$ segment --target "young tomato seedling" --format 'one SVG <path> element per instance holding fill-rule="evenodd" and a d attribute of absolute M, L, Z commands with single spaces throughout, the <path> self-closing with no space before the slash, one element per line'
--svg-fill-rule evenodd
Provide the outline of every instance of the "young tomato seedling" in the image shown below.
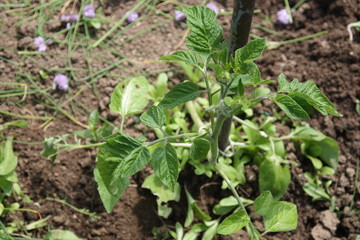
<path fill-rule="evenodd" d="M 264 100 L 272 100 L 289 118 L 300 120 L 309 120 L 314 109 L 325 115 L 341 116 L 334 106 L 312 81 L 301 83 L 297 78 L 289 83 L 283 73 L 278 78 L 278 87 L 276 92 L 262 94 L 260 85 L 272 83 L 272 80 L 263 80 L 258 66 L 253 62 L 262 55 L 266 45 L 265 39 L 257 39 L 236 50 L 234 56 L 228 56 L 228 44 L 224 41 L 222 28 L 217 21 L 215 12 L 205 7 L 196 6 L 191 8 L 181 10 L 186 15 L 187 23 L 190 29 L 190 33 L 187 37 L 187 50 L 181 50 L 160 59 L 167 61 L 185 63 L 194 67 L 202 74 L 202 81 L 185 81 L 177 85 L 162 97 L 160 102 L 151 106 L 141 115 L 140 120 L 146 125 L 163 133 L 162 138 L 149 142 L 143 137 L 139 138 L 133 138 L 121 132 L 116 133 L 106 138 L 97 155 L 97 166 L 94 172 L 101 198 L 107 211 L 111 211 L 115 204 L 129 184 L 128 178 L 143 169 L 145 165 L 150 164 L 154 171 L 157 181 L 163 184 L 163 188 L 173 193 L 178 187 L 179 161 L 175 147 L 182 146 L 181 143 L 191 143 L 190 157 L 194 159 L 207 159 L 210 164 L 226 182 L 238 204 L 231 214 L 215 227 L 218 234 L 231 234 L 244 227 L 252 239 L 260 239 L 262 235 L 271 232 L 287 231 L 295 229 L 297 224 L 297 209 L 294 204 L 278 200 L 283 194 L 264 190 L 254 202 L 254 211 L 263 216 L 265 230 L 261 235 L 253 224 L 241 198 L 219 162 L 220 153 L 218 140 L 224 120 L 233 115 L 237 115 L 252 108 Z M 141 77 L 130 80 L 127 84 L 121 83 L 117 86 L 111 98 L 110 109 L 123 117 L 140 113 L 147 104 L 148 100 L 144 97 L 147 93 L 147 81 Z M 204 110 L 207 114 L 205 118 L 195 121 L 201 125 L 198 132 L 179 132 L 175 134 L 164 130 L 164 125 L 171 116 L 171 110 L 197 99 L 205 93 L 210 107 Z M 278 154 L 276 143 L 264 133 L 264 140 L 269 142 L 272 147 L 269 149 L 270 155 L 266 163 L 268 169 L 273 170 L 274 174 L 281 172 L 289 174 L 289 169 L 281 165 L 284 161 Z M 211 80 L 209 72 L 210 68 L 214 72 L 215 81 Z M 336 168 L 334 162 L 328 162 L 329 167 Z M 237 118 L 239 123 L 247 125 L 245 121 Z M 250 94 L 245 93 L 245 88 L 251 88 Z M 247 122 L 248 129 L 256 128 Z M 214 85 L 218 85 L 217 91 L 212 90 Z M 192 112 L 193 119 L 197 113 Z M 219 93 L 219 98 L 213 97 Z M 124 124 L 122 119 L 121 130 Z"/>

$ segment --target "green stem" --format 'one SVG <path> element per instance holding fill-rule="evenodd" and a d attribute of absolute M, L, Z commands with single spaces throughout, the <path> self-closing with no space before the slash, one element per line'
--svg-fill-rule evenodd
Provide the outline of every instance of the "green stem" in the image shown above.
<path fill-rule="evenodd" d="M 188 110 L 191 117 L 195 124 L 199 129 L 204 127 L 205 125 L 197 113 L 194 105 L 193 102 L 187 102 L 186 105 L 187 110 Z"/>
<path fill-rule="evenodd" d="M 226 182 L 229 188 L 229 189 L 238 202 L 240 206 L 245 212 L 248 216 L 248 214 L 242 201 L 240 197 L 235 188 L 228 177 L 226 175 L 221 169 L 219 165 L 217 164 L 214 166 L 217 171 L 220 175 Z"/>
<path fill-rule="evenodd" d="M 46 120 L 44 121 L 51 119 L 51 117 L 47 117 L 35 116 L 25 115 L 17 114 L 1 110 L 0 109 L 0 114 L 2 114 L 14 117 L 25 119 L 42 120 Z"/>
<path fill-rule="evenodd" d="M 121 116 L 121 120 L 120 129 L 121 134 L 123 131 L 125 121 L 125 117 L 123 116 Z"/>
<path fill-rule="evenodd" d="M 206 64 L 202 70 L 201 68 L 201 71 L 203 75 L 205 82 L 206 85 L 208 98 L 209 106 L 212 106 L 212 96 L 211 89 L 207 75 L 206 68 L 207 70 L 207 68 Z M 210 111 L 211 128 L 213 131 L 214 129 L 214 112 L 212 111 Z"/>
<path fill-rule="evenodd" d="M 146 145 L 148 147 L 160 142 L 163 141 L 170 139 L 175 139 L 187 137 L 193 137 L 199 135 L 196 133 L 185 133 L 187 134 L 183 134 L 177 135 L 167 136 L 163 138 L 158 139 L 151 142 L 147 142 Z"/>

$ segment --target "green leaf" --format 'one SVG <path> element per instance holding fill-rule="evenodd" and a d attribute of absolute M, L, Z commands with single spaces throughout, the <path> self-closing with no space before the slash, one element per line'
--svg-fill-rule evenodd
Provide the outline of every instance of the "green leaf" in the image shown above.
<path fill-rule="evenodd" d="M 28 125 L 27 121 L 23 120 L 16 120 L 14 121 L 9 122 L 2 124 L 0 124 L 0 131 L 2 131 L 6 129 L 10 126 L 14 126 L 22 128 L 27 128 L 28 126 Z"/>
<path fill-rule="evenodd" d="M 4 205 L 0 202 L 0 217 L 2 214 L 4 209 Z"/>
<path fill-rule="evenodd" d="M 88 124 L 90 128 L 91 129 L 95 129 L 97 124 L 98 124 L 99 120 L 99 117 L 98 110 L 95 110 L 91 112 L 89 116 L 88 123 Z"/>
<path fill-rule="evenodd" d="M 195 201 L 191 195 L 188 191 L 186 187 L 185 186 L 185 191 L 187 199 L 187 205 L 188 205 L 187 209 L 187 213 L 184 225 L 184 227 L 189 227 L 193 221 L 194 217 L 194 212 L 192 206 L 192 205 Z"/>
<path fill-rule="evenodd" d="M 204 138 L 195 138 L 193 142 L 190 149 L 190 157 L 195 160 L 201 160 L 206 159 L 207 156 L 210 149 L 210 145 L 208 140 Z"/>
<path fill-rule="evenodd" d="M 14 153 L 13 151 L 12 140 L 11 138 L 8 138 L 8 140 L 4 142 L 0 142 L 0 176 L 2 175 L 6 175 L 8 174 L 16 168 L 18 162 L 18 158 L 17 157 Z"/>
<path fill-rule="evenodd" d="M 112 180 L 109 185 L 115 185 L 119 178 L 124 178 L 129 177 L 133 175 L 139 171 L 143 169 L 143 168 L 150 160 L 150 154 L 149 150 L 145 147 L 143 146 L 139 146 L 131 151 L 128 156 L 125 157 L 118 165 L 114 171 L 112 175 Z"/>
<path fill-rule="evenodd" d="M 270 191 L 266 191 L 262 193 L 261 194 L 261 195 L 255 199 L 254 204 L 254 209 L 256 213 L 262 215 L 266 215 L 270 210 L 272 206 L 275 202 L 272 195 Z"/>
<path fill-rule="evenodd" d="M 272 194 L 275 200 L 280 199 L 287 190 L 291 180 L 290 171 L 288 166 L 282 166 L 271 160 L 266 160 L 261 163 L 259 171 L 259 187 L 261 192 L 269 190 Z"/>
<path fill-rule="evenodd" d="M 158 106 L 167 109 L 171 109 L 186 102 L 194 100 L 199 96 L 201 92 L 199 91 L 198 90 L 197 85 L 191 82 L 184 82 L 176 86 L 168 92 L 159 104 Z"/>
<path fill-rule="evenodd" d="M 277 202 L 273 204 L 269 210 L 265 216 L 264 214 L 264 219 L 265 231 L 268 232 L 277 232 L 288 231 L 296 229 L 298 220 L 297 209 L 296 205 L 288 202 L 286 202 L 280 201 L 282 202 Z"/>
<path fill-rule="evenodd" d="M 145 188 L 151 190 L 152 193 L 156 196 L 158 196 L 158 199 L 160 203 L 165 203 L 169 201 L 179 201 L 180 197 L 180 187 L 179 183 L 176 183 L 174 192 L 172 191 L 165 185 L 162 182 L 155 174 L 150 174 L 144 181 L 141 188 Z"/>
<path fill-rule="evenodd" d="M 205 222 L 205 223 L 209 228 L 205 231 L 201 240 L 213 240 L 214 236 L 215 237 L 217 231 L 218 223 L 219 225 L 219 220 L 214 220 L 210 222 Z"/>
<path fill-rule="evenodd" d="M 308 182 L 303 185 L 303 189 L 308 195 L 312 197 L 312 201 L 325 200 L 331 200 L 331 196 L 327 193 L 326 193 L 325 189 L 321 187 L 316 185 L 313 183 Z"/>
<path fill-rule="evenodd" d="M 166 117 L 163 110 L 159 107 L 153 105 L 145 112 L 140 116 L 140 120 L 146 125 L 155 128 L 160 128 L 164 125 L 166 118 Z"/>
<path fill-rule="evenodd" d="M 244 210 L 240 210 L 236 212 L 225 218 L 223 222 L 218 226 L 217 231 L 218 234 L 227 235 L 232 234 L 243 228 L 245 226 L 250 222 L 250 218 L 249 217 Z"/>
<path fill-rule="evenodd" d="M 104 183 L 97 168 L 95 168 L 94 171 L 94 178 L 98 185 L 98 191 L 103 204 L 105 208 L 107 213 L 110 213 L 113 209 L 115 205 L 120 198 L 122 194 L 125 190 L 129 184 L 131 182 L 126 178 L 119 178 L 117 183 L 119 190 L 115 195 L 109 192 Z"/>
<path fill-rule="evenodd" d="M 54 162 L 57 156 L 57 148 L 56 148 L 54 143 L 56 139 L 53 137 L 49 137 L 51 138 L 45 138 L 44 149 L 42 150 L 40 154 L 45 157 L 49 158 L 51 161 L 51 163 L 55 163 Z"/>
<path fill-rule="evenodd" d="M 302 146 L 302 151 L 307 155 L 321 159 L 322 161 L 335 170 L 336 170 L 338 163 L 339 152 L 339 148 L 338 144 L 335 139 L 334 139 L 330 137 L 325 137 L 323 140 L 319 141 L 305 141 L 304 146 Z"/>
<path fill-rule="evenodd" d="M 295 78 L 290 84 L 286 81 L 285 77 L 283 74 L 279 76 L 278 82 L 279 80 L 278 92 L 288 93 L 290 97 L 294 99 L 298 104 L 308 111 L 310 110 L 310 106 L 314 108 L 318 111 L 323 115 L 343 116 L 339 113 L 338 113 L 334 105 L 330 101 L 320 90 L 316 85 L 316 84 L 311 81 L 307 81 L 304 83 L 299 82 L 299 80 Z"/>
<path fill-rule="evenodd" d="M 155 172 L 156 175 L 162 182 L 164 184 L 171 190 L 174 191 L 175 184 L 176 184 L 179 172 L 178 171 L 178 161 L 175 149 L 174 149 L 170 143 L 167 143 L 164 147 L 160 147 L 156 148 L 152 154 L 151 159 L 151 163 Z"/>
<path fill-rule="evenodd" d="M 201 54 L 207 55 L 213 53 L 221 47 L 221 42 L 223 39 L 222 28 L 218 22 L 216 16 L 215 12 L 203 6 L 196 6 L 186 9 L 181 9 L 186 16 L 187 22 L 191 33 L 187 37 L 187 45 L 188 49 L 192 50 Z"/>
<path fill-rule="evenodd" d="M 70 231 L 58 229 L 53 229 L 55 230 L 51 230 L 49 240 L 85 240 L 83 239 L 78 237 L 73 233 Z"/>
<path fill-rule="evenodd" d="M 111 194 L 115 195 L 121 191 L 122 187 L 117 185 L 118 179 L 114 179 L 114 172 L 119 165 L 136 149 L 143 145 L 138 141 L 122 133 L 119 132 L 110 136 L 106 139 L 106 143 L 100 147 L 97 157 L 97 165 L 99 172 L 104 184 Z M 116 174 L 116 178 L 120 178 L 122 177 Z"/>
<path fill-rule="evenodd" d="M 261 56 L 265 48 L 265 39 L 261 38 L 260 39 L 256 39 L 248 43 L 243 47 L 235 51 L 235 59 L 237 63 L 237 64 L 241 65 L 241 63 L 248 63 L 252 62 Z"/>
<path fill-rule="evenodd" d="M 287 116 L 294 119 L 309 120 L 310 118 L 306 111 L 294 100 L 289 96 L 281 94 L 277 94 L 275 98 L 273 98 L 274 102 L 285 112 Z"/>
<path fill-rule="evenodd" d="M 191 65 L 196 66 L 198 65 L 198 56 L 194 53 L 190 51 L 186 50 L 182 50 L 173 53 L 170 55 L 161 57 L 160 60 L 175 62 L 184 62 Z"/>
<path fill-rule="evenodd" d="M 138 77 L 130 79 L 124 88 L 124 82 L 118 84 L 113 92 L 111 97 L 111 101 L 109 106 L 112 111 L 118 113 L 123 117 L 135 114 L 141 112 L 143 108 L 145 108 L 148 102 L 148 84 L 147 80 L 143 77 Z"/>

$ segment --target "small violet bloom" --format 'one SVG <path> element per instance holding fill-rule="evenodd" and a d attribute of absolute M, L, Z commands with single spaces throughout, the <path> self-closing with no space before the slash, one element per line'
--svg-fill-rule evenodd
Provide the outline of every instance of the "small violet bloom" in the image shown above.
<path fill-rule="evenodd" d="M 35 38 L 34 40 L 34 44 L 38 47 L 38 51 L 41 52 L 42 52 L 46 51 L 47 45 L 46 47 L 46 43 L 43 38 L 39 36 L 40 37 Z"/>
<path fill-rule="evenodd" d="M 205 5 L 205 6 L 210 9 L 214 11 L 216 13 L 216 17 L 218 15 L 219 11 L 218 7 L 213 3 L 211 2 Z"/>
<path fill-rule="evenodd" d="M 280 24 L 287 25 L 291 24 L 290 19 L 290 15 L 289 17 L 288 13 L 286 9 L 282 9 L 277 12 L 277 20 Z M 292 13 L 296 11 L 295 10 L 291 10 Z"/>
<path fill-rule="evenodd" d="M 186 17 L 184 13 L 180 11 L 176 10 L 174 10 L 174 17 L 176 21 L 185 21 Z"/>
<path fill-rule="evenodd" d="M 95 16 L 95 8 L 91 5 L 86 5 L 83 10 L 83 13 L 85 17 L 90 18 L 94 18 Z"/>
<path fill-rule="evenodd" d="M 55 90 L 56 89 L 63 91 L 67 91 L 68 89 L 68 80 L 66 76 L 62 74 L 57 74 L 54 79 L 53 82 L 53 86 L 51 87 Z"/>
<path fill-rule="evenodd" d="M 138 19 L 139 15 L 135 12 L 127 12 L 128 16 L 126 20 L 127 20 L 128 23 L 132 23 L 133 22 L 137 19 Z"/>

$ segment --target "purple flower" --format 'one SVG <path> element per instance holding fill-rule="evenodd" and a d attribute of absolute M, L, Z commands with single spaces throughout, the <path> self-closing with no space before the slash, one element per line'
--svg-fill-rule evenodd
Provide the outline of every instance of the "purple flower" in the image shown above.
<path fill-rule="evenodd" d="M 70 14 L 69 16 L 69 20 L 67 21 L 72 22 L 76 22 L 78 19 L 79 18 L 77 14 Z"/>
<path fill-rule="evenodd" d="M 60 20 L 64 22 L 69 22 L 70 20 L 70 16 L 63 14 L 60 16 Z"/>
<path fill-rule="evenodd" d="M 94 18 L 95 16 L 95 8 L 91 5 L 86 5 L 83 10 L 84 16 L 88 18 Z"/>
<path fill-rule="evenodd" d="M 38 51 L 41 52 L 42 52 L 46 51 L 47 45 L 46 47 L 46 43 L 43 38 L 39 36 L 40 37 L 35 38 L 34 40 L 34 44 L 38 47 Z"/>
<path fill-rule="evenodd" d="M 280 24 L 287 25 L 291 24 L 290 19 L 290 15 L 289 17 L 288 13 L 286 9 L 282 9 L 277 12 L 277 20 Z M 291 12 L 295 12 L 295 10 L 291 10 Z"/>
<path fill-rule="evenodd" d="M 185 14 L 183 12 L 176 10 L 174 10 L 174 17 L 176 21 L 184 21 L 186 18 Z"/>
<path fill-rule="evenodd" d="M 132 23 L 133 22 L 137 19 L 138 19 L 139 15 L 135 12 L 127 12 L 128 16 L 126 20 L 127 20 L 128 23 Z"/>
<path fill-rule="evenodd" d="M 62 74 L 57 74 L 54 79 L 53 82 L 53 86 L 51 87 L 55 90 L 56 89 L 63 91 L 67 91 L 68 89 L 68 80 L 66 76 Z"/>
<path fill-rule="evenodd" d="M 205 5 L 205 6 L 210 9 L 214 11 L 216 13 L 216 17 L 218 15 L 219 11 L 218 7 L 213 3 L 211 2 Z"/>

